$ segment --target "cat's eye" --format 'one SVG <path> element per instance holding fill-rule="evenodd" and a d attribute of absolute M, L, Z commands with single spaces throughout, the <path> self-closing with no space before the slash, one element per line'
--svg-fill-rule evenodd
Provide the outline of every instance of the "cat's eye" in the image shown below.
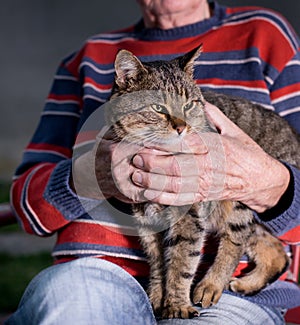
<path fill-rule="evenodd" d="M 195 107 L 196 106 L 196 102 L 194 101 L 192 101 L 188 103 L 184 106 L 184 111 L 187 111 Z"/>
<path fill-rule="evenodd" d="M 164 105 L 158 104 L 152 104 L 150 105 L 152 109 L 153 109 L 157 112 L 163 114 L 168 114 L 168 110 L 167 109 Z"/>

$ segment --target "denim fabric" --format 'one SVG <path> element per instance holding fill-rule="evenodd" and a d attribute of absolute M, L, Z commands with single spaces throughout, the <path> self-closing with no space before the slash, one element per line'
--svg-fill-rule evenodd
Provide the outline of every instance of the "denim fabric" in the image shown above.
<path fill-rule="evenodd" d="M 71 262 L 53 266 L 43 271 L 32 280 L 25 292 L 20 303 L 17 311 L 6 321 L 6 325 L 18 324 L 22 325 L 27 324 L 35 325 L 40 324 L 49 325 L 54 324 L 75 325 L 150 325 L 154 324 L 177 325 L 202 324 L 229 325 L 259 325 L 284 324 L 283 317 L 278 309 L 259 306 L 254 303 L 232 295 L 224 294 L 218 304 L 208 309 L 200 309 L 201 317 L 185 320 L 178 319 L 157 321 L 154 316 L 146 293 L 137 281 L 125 271 L 118 266 L 104 260 L 88 257 L 90 258 L 81 258 Z"/>

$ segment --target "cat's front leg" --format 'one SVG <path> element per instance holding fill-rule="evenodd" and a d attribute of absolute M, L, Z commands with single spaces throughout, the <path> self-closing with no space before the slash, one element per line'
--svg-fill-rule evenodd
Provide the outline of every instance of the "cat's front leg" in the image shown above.
<path fill-rule="evenodd" d="M 239 204 L 229 201 L 221 201 L 217 206 L 207 221 L 211 223 L 212 229 L 216 230 L 219 236 L 219 244 L 216 256 L 212 265 L 200 283 L 196 284 L 193 294 L 193 302 L 196 304 L 201 304 L 202 307 L 206 308 L 218 302 L 224 289 L 228 287 L 231 278 L 241 258 L 245 251 L 245 246 L 251 234 L 251 226 L 253 222 L 252 213 Z"/>
<path fill-rule="evenodd" d="M 204 237 L 204 232 L 199 219 L 198 216 L 192 213 L 187 213 L 174 224 L 170 228 L 165 237 L 165 241 L 164 245 L 165 251 L 166 276 L 165 293 L 162 316 L 162 318 L 191 318 L 199 315 L 198 310 L 191 304 L 190 293 L 191 286 L 200 258 L 200 253 Z M 180 210 L 173 207 L 175 213 Z"/>
<path fill-rule="evenodd" d="M 164 289 L 164 264 L 163 260 L 164 256 L 163 247 L 163 239 L 164 233 L 163 228 L 160 223 L 160 220 L 165 220 L 166 224 L 169 221 L 164 218 L 165 211 L 164 207 L 153 203 L 135 205 L 134 210 L 134 215 L 137 221 L 138 232 L 140 237 L 140 241 L 142 245 L 148 261 L 150 268 L 149 283 L 147 291 L 153 310 L 156 315 L 160 315 L 162 310 Z"/>
<path fill-rule="evenodd" d="M 243 253 L 243 246 L 235 243 L 230 240 L 229 236 L 225 235 L 220 238 L 218 250 L 213 264 L 207 272 L 203 279 L 195 286 L 193 293 L 193 300 L 194 304 L 201 305 L 203 308 L 207 308 L 217 303 L 221 296 L 223 291 L 228 284 L 235 269 L 238 264 L 239 260 Z"/>
<path fill-rule="evenodd" d="M 163 294 L 164 280 L 163 269 L 164 271 L 163 260 L 162 237 L 161 233 L 149 233 L 149 229 L 141 227 L 139 230 L 140 240 L 148 259 L 150 267 L 149 285 L 147 291 L 153 310 L 156 315 L 160 315 L 161 313 L 163 301 Z"/>

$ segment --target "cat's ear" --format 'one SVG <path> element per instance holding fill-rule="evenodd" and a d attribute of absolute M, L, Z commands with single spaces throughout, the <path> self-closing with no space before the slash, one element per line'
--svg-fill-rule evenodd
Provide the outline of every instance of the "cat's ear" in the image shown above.
<path fill-rule="evenodd" d="M 116 83 L 119 87 L 126 86 L 127 82 L 131 80 L 137 80 L 139 75 L 142 73 L 147 73 L 147 71 L 139 59 L 135 56 L 129 51 L 125 50 L 120 50 L 117 54 L 115 61 L 115 67 L 116 77 L 115 79 Z"/>
<path fill-rule="evenodd" d="M 194 67 L 194 63 L 195 61 L 200 55 L 203 51 L 203 46 L 201 43 L 201 45 L 195 48 L 181 57 L 179 59 L 179 65 L 182 70 L 192 77 L 193 77 Z"/>

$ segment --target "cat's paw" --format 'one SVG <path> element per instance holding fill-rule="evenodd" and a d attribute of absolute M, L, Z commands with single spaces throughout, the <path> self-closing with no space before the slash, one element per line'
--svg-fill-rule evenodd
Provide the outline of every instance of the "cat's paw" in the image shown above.
<path fill-rule="evenodd" d="M 174 306 L 164 307 L 162 313 L 161 317 L 164 319 L 178 318 L 187 319 L 197 317 L 199 316 L 199 313 L 196 308 L 195 308 L 190 305 L 186 305 L 182 306 Z"/>
<path fill-rule="evenodd" d="M 229 289 L 234 292 L 246 295 L 253 294 L 260 290 L 268 284 L 255 278 L 250 276 L 245 276 L 242 278 L 232 278 L 230 282 L 229 283 Z"/>
<path fill-rule="evenodd" d="M 193 292 L 193 303 L 197 305 L 201 305 L 202 308 L 207 308 L 217 303 L 219 300 L 222 294 L 223 290 L 223 286 L 221 286 L 216 283 L 203 280 L 199 283 L 196 286 Z"/>

